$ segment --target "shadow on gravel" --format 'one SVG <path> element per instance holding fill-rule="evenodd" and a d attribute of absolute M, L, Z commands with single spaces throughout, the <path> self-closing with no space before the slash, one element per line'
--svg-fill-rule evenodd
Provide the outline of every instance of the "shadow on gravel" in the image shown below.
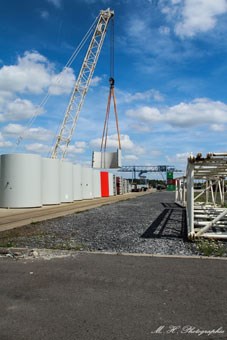
<path fill-rule="evenodd" d="M 161 203 L 165 208 L 156 219 L 150 226 L 141 236 L 141 238 L 182 238 L 185 242 L 187 238 L 186 225 L 186 210 L 180 207 L 174 203 Z"/>

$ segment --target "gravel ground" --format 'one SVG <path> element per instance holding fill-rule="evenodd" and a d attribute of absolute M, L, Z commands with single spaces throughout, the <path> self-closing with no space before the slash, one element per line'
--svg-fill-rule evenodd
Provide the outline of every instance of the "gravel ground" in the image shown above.
<path fill-rule="evenodd" d="M 133 199 L 89 210 L 88 211 L 54 219 L 49 221 L 36 223 L 23 227 L 0 233 L 0 246 L 4 246 L 36 248 L 44 248 L 51 249 L 100 251 L 140 253 L 171 255 L 198 255 L 202 254 L 195 243 L 187 242 L 185 238 L 185 210 L 181 208 L 174 203 L 174 194 L 170 192 L 156 192 Z M 225 250 L 227 250 L 227 242 L 224 243 Z M 225 252 L 222 256 L 226 256 Z"/>

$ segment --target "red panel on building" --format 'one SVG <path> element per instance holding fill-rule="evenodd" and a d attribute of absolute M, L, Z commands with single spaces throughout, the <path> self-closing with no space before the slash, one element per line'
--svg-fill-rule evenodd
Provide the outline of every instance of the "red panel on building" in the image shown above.
<path fill-rule="evenodd" d="M 101 184 L 101 196 L 104 197 L 109 197 L 109 176 L 108 172 L 100 172 Z"/>

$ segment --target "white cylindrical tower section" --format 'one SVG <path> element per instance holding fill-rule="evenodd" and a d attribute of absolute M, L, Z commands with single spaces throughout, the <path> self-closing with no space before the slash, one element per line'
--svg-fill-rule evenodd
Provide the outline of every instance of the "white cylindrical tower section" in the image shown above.
<path fill-rule="evenodd" d="M 93 197 L 93 169 L 91 168 L 82 167 L 82 198 L 85 199 L 92 199 Z"/>
<path fill-rule="evenodd" d="M 71 202 L 74 200 L 73 196 L 73 165 L 71 162 L 61 161 L 60 162 L 60 188 L 61 202 L 64 203 Z"/>
<path fill-rule="evenodd" d="M 114 178 L 113 173 L 109 173 L 109 196 L 113 196 L 114 194 Z"/>
<path fill-rule="evenodd" d="M 93 169 L 93 194 L 94 198 L 98 198 L 101 197 L 101 184 L 100 175 L 100 171 L 98 170 Z"/>
<path fill-rule="evenodd" d="M 61 200 L 60 189 L 60 162 L 58 159 L 44 158 L 42 160 L 42 199 L 43 205 L 60 204 Z"/>
<path fill-rule="evenodd" d="M 74 200 L 82 200 L 82 166 L 80 164 L 77 164 L 73 165 L 73 174 L 74 192 Z"/>
<path fill-rule="evenodd" d="M 41 158 L 39 155 L 27 154 L 6 154 L 1 156 L 1 165 L 0 198 L 0 207 L 9 208 L 15 208 L 38 207 L 42 206 L 41 178 Z"/>

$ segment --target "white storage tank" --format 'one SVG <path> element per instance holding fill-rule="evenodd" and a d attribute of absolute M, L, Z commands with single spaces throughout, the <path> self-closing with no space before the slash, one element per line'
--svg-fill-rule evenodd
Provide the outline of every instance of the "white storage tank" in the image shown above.
<path fill-rule="evenodd" d="M 125 194 L 125 180 L 126 179 L 122 178 L 122 194 Z"/>
<path fill-rule="evenodd" d="M 122 185 L 123 181 L 123 178 L 121 177 L 117 177 L 117 194 L 118 194 L 122 195 L 123 193 L 123 183 Z"/>
<path fill-rule="evenodd" d="M 39 155 L 29 154 L 6 154 L 1 156 L 1 165 L 0 198 L 0 207 L 7 208 L 23 208 L 38 207 L 42 206 L 41 174 L 41 158 Z"/>
<path fill-rule="evenodd" d="M 82 167 L 82 198 L 85 199 L 92 199 L 93 197 L 93 170 L 92 168 Z"/>
<path fill-rule="evenodd" d="M 73 176 L 74 196 L 74 200 L 82 200 L 82 166 L 80 164 L 77 164 L 73 165 Z"/>
<path fill-rule="evenodd" d="M 101 184 L 100 175 L 100 171 L 98 170 L 93 169 L 93 194 L 94 198 L 100 198 L 101 196 Z"/>
<path fill-rule="evenodd" d="M 125 194 L 127 193 L 127 181 L 124 177 L 122 180 L 122 193 Z"/>
<path fill-rule="evenodd" d="M 113 173 L 109 173 L 109 196 L 113 196 L 114 194 L 114 180 Z"/>
<path fill-rule="evenodd" d="M 74 198 L 73 189 L 73 164 L 70 162 L 64 161 L 60 161 L 60 186 L 61 202 L 64 203 L 73 202 Z"/>
<path fill-rule="evenodd" d="M 46 158 L 42 158 L 42 201 L 43 205 L 60 204 L 61 200 L 60 189 L 60 161 L 57 159 Z"/>

